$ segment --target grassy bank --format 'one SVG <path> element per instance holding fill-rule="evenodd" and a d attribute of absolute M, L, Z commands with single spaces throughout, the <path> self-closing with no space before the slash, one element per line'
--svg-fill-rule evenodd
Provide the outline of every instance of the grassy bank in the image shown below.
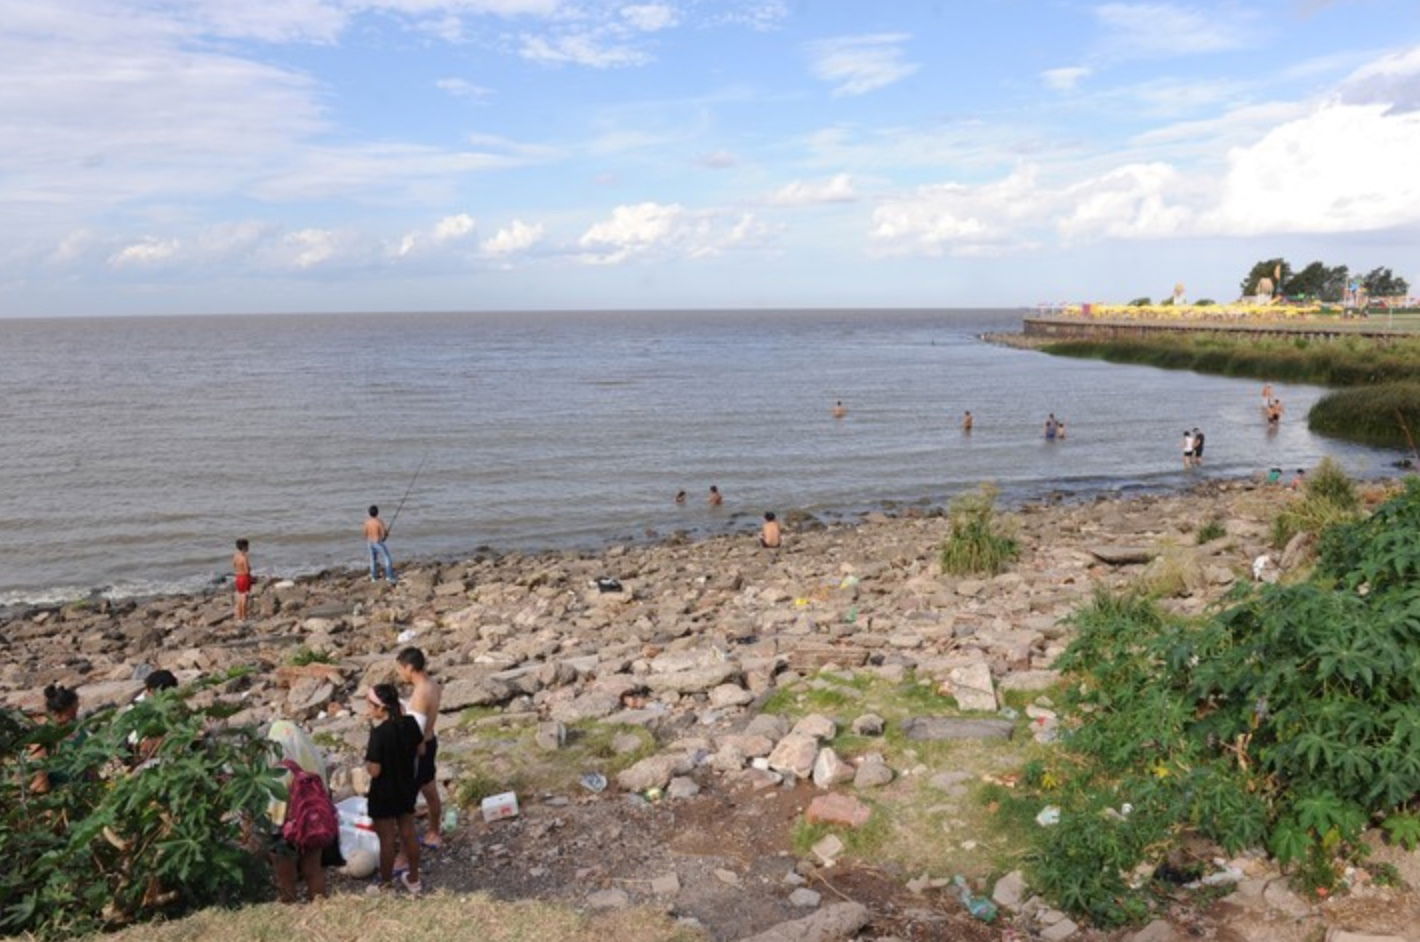
<path fill-rule="evenodd" d="M 1040 346 L 1046 353 L 1269 381 L 1296 382 L 1343 388 L 1324 396 L 1308 414 L 1308 427 L 1320 434 L 1373 445 L 1411 450 L 1405 427 L 1414 435 L 1420 428 L 1420 337 L 1381 342 L 1356 336 L 1332 340 L 1259 337 L 1201 331 L 1196 334 L 1129 338 L 1068 340 Z"/>

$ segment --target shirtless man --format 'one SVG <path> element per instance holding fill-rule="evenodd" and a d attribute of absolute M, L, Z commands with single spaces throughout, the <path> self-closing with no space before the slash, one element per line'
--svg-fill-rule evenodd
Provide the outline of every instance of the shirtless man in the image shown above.
<path fill-rule="evenodd" d="M 761 530 L 760 543 L 763 548 L 780 548 L 782 544 L 782 534 L 780 526 L 773 511 L 764 513 L 764 522 Z"/>
<path fill-rule="evenodd" d="M 832 410 L 833 417 L 840 419 L 846 415 L 846 409 L 840 399 L 838 400 Z"/>
<path fill-rule="evenodd" d="M 1271 384 L 1267 382 L 1262 389 L 1262 397 L 1265 408 L 1270 405 L 1273 395 L 1273 388 Z"/>
<path fill-rule="evenodd" d="M 397 580 L 391 557 L 385 542 L 388 535 L 388 528 L 379 517 L 379 511 L 377 505 L 371 505 L 368 510 L 368 517 L 364 522 L 363 533 L 368 545 L 370 556 L 370 581 L 378 581 L 378 564 L 382 559 L 385 572 L 389 583 L 394 584 Z"/>
<path fill-rule="evenodd" d="M 235 618 L 238 622 L 245 621 L 248 616 L 248 601 L 252 583 L 251 567 L 248 553 L 249 543 L 247 539 L 237 539 L 235 542 L 236 550 L 232 558 L 235 588 Z"/>
<path fill-rule="evenodd" d="M 969 410 L 965 412 L 962 427 L 963 432 L 971 432 L 973 427 L 974 421 L 972 414 Z"/>
<path fill-rule="evenodd" d="M 421 843 L 428 848 L 442 847 L 442 809 L 436 777 L 436 761 L 438 746 L 436 726 L 441 700 L 441 686 L 428 676 L 425 655 L 417 647 L 407 647 L 397 654 L 396 669 L 402 683 L 412 684 L 413 689 L 407 705 L 407 711 L 419 724 L 423 733 L 423 749 L 419 756 L 416 767 L 415 783 L 425 798 L 428 814 L 428 829 Z"/>
<path fill-rule="evenodd" d="M 723 498 L 721 494 L 718 490 L 717 486 L 711 485 L 709 489 L 709 495 L 707 499 L 709 506 L 713 507 L 717 507 L 721 506 L 723 502 Z"/>

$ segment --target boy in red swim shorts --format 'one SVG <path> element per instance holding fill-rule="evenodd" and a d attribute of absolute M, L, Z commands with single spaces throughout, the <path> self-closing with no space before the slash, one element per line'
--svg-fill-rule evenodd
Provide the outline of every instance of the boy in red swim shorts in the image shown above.
<path fill-rule="evenodd" d="M 247 539 L 237 539 L 235 543 L 236 549 L 232 559 L 235 578 L 235 617 L 238 622 L 246 620 L 248 608 L 248 599 L 252 584 L 252 576 L 248 553 L 249 543 Z"/>

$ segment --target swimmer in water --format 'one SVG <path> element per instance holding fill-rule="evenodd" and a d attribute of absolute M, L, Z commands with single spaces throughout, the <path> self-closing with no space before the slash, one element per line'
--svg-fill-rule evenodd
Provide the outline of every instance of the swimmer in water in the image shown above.
<path fill-rule="evenodd" d="M 676 504 L 681 505 L 685 504 L 687 499 L 687 495 L 685 490 L 679 490 L 675 496 L 674 501 Z"/>
<path fill-rule="evenodd" d="M 832 414 L 834 418 L 839 419 L 843 418 L 846 414 L 846 409 L 840 399 L 835 404 L 832 410 Z"/>
<path fill-rule="evenodd" d="M 969 410 L 964 413 L 964 417 L 962 423 L 962 428 L 963 432 L 971 432 L 974 424 L 974 420 L 971 412 Z"/>
<path fill-rule="evenodd" d="M 718 507 L 722 505 L 723 498 L 716 485 L 710 485 L 707 503 L 712 507 Z"/>

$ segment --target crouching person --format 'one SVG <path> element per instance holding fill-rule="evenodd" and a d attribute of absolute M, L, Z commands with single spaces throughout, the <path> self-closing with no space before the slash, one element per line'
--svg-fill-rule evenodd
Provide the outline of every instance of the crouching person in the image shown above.
<path fill-rule="evenodd" d="M 369 891 L 375 894 L 392 885 L 397 850 L 403 848 L 409 869 L 400 876 L 404 886 L 413 896 L 420 893 L 420 848 L 416 837 L 414 813 L 418 789 L 415 776 L 416 762 L 422 752 L 423 734 L 416 719 L 403 713 L 397 689 L 391 683 L 374 686 L 367 695 L 372 725 L 365 756 L 367 770 L 371 780 L 368 795 L 368 812 L 380 845 L 378 882 L 370 886 Z"/>
<path fill-rule="evenodd" d="M 278 720 L 269 729 L 268 738 L 280 745 L 288 792 L 287 800 L 273 802 L 268 814 L 274 826 L 269 857 L 273 868 L 279 899 L 287 904 L 298 901 L 297 879 L 304 879 L 311 900 L 328 896 L 324 857 L 333 865 L 339 864 L 338 817 L 328 791 L 326 767 L 320 753 L 303 730 L 290 721 Z"/>

